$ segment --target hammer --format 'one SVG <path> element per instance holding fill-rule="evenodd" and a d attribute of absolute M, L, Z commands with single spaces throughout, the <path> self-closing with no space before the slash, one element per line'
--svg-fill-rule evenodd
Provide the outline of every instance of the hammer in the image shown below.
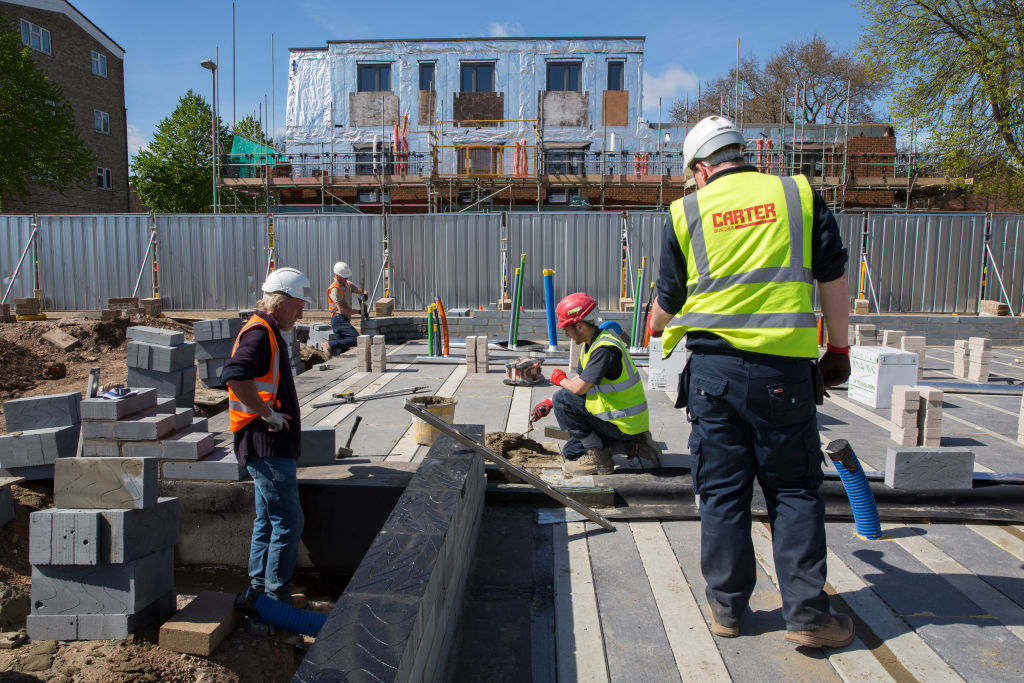
<path fill-rule="evenodd" d="M 362 420 L 362 416 L 357 415 L 345 445 L 346 446 L 338 448 L 336 455 L 336 459 L 341 459 L 353 456 L 352 448 L 351 450 L 350 446 L 353 438 Z"/>

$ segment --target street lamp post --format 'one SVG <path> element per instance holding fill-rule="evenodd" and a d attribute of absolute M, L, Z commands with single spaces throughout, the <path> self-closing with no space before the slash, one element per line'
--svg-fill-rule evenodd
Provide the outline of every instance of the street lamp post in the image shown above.
<path fill-rule="evenodd" d="M 211 138 L 212 178 L 213 200 L 213 213 L 218 214 L 217 160 L 217 127 L 216 123 L 217 119 L 216 104 L 216 77 L 217 63 L 212 59 L 205 59 L 200 64 L 202 67 L 211 71 L 212 84 L 211 103 Z"/>

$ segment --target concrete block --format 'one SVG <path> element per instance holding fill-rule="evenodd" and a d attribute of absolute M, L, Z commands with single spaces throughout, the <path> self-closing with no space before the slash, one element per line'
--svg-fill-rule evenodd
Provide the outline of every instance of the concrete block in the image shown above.
<path fill-rule="evenodd" d="M 894 415 L 905 410 L 913 410 L 915 413 L 919 405 L 920 392 L 919 388 L 906 385 L 897 385 L 893 387 L 892 398 L 892 410 Z M 894 417 L 893 421 L 896 421 Z"/>
<path fill-rule="evenodd" d="M 973 451 L 962 448 L 921 447 L 891 448 L 886 451 L 885 484 L 892 488 L 911 490 L 938 489 L 972 489 L 975 455 Z"/>
<path fill-rule="evenodd" d="M 904 426 L 894 426 L 891 432 L 891 439 L 899 445 L 910 447 L 917 446 L 919 438 L 919 431 L 916 422 L 913 422 Z"/>
<path fill-rule="evenodd" d="M 142 509 L 155 505 L 157 498 L 158 462 L 147 458 L 92 457 L 88 458 L 58 458 L 54 464 L 54 506 L 60 508 L 84 508 L 88 509 L 109 508 Z"/>
<path fill-rule="evenodd" d="M 970 364 L 968 368 L 967 377 L 971 382 L 982 383 L 988 382 L 990 373 L 988 365 L 980 365 Z"/>
<path fill-rule="evenodd" d="M 182 432 L 160 441 L 150 442 L 126 443 L 122 445 L 122 455 L 126 457 L 135 457 L 156 458 L 168 460 L 198 460 L 206 456 L 214 450 L 214 434 L 198 432 L 194 433 Z"/>
<path fill-rule="evenodd" d="M 226 319 L 213 319 L 195 322 L 193 329 L 195 342 L 205 342 L 224 339 L 231 339 L 232 341 L 236 338 L 242 327 L 242 322 L 240 318 L 230 318 Z"/>
<path fill-rule="evenodd" d="M 895 348 L 900 348 L 900 342 L 905 335 L 905 331 L 888 330 L 884 330 L 882 344 L 885 346 Z"/>
<path fill-rule="evenodd" d="M 374 307 L 375 317 L 388 317 L 394 315 L 394 307 L 395 303 L 393 298 L 380 298 L 375 303 Z"/>
<path fill-rule="evenodd" d="M 162 596 L 174 590 L 173 561 L 173 547 L 167 547 L 135 560 L 119 565 L 77 566 L 37 565 L 32 567 L 32 614 L 43 615 L 76 614 L 130 614 L 138 612 Z"/>
<path fill-rule="evenodd" d="M 173 497 L 160 497 L 155 505 L 144 509 L 109 509 L 99 510 L 100 517 L 101 563 L 109 565 L 124 564 L 146 556 L 159 550 L 172 547 L 178 542 L 179 522 L 179 508 L 178 499 Z"/>
<path fill-rule="evenodd" d="M 968 344 L 971 349 L 987 350 L 991 350 L 992 346 L 992 342 L 990 338 L 986 337 L 970 337 L 968 340 Z"/>
<path fill-rule="evenodd" d="M 163 649 L 203 656 L 210 656 L 219 645 L 238 625 L 241 616 L 234 609 L 234 594 L 210 591 L 202 591 L 199 595 L 160 628 L 158 645 Z"/>
<path fill-rule="evenodd" d="M 338 446 L 343 445 L 338 442 L 336 426 L 315 426 L 311 427 L 303 426 L 301 441 L 301 453 L 296 465 L 302 467 L 332 465 L 337 463 L 336 457 Z"/>
<path fill-rule="evenodd" d="M 127 614 L 84 614 L 78 616 L 78 640 L 118 640 L 127 638 L 131 634 L 140 632 L 152 624 L 164 619 L 176 610 L 176 593 L 172 590 L 149 605 L 133 613 Z"/>
<path fill-rule="evenodd" d="M 137 342 L 128 342 L 126 350 L 126 367 L 161 372 L 171 372 L 180 370 L 194 364 L 200 346 L 193 342 L 185 342 L 176 346 L 166 346 Z"/>
<path fill-rule="evenodd" d="M 476 338 L 477 351 L 476 352 L 476 372 L 481 373 L 487 373 L 489 362 L 489 350 L 488 345 L 489 341 L 489 337 L 485 335 L 478 335 Z"/>
<path fill-rule="evenodd" d="M 477 348 L 476 335 L 472 336 L 467 336 L 465 340 L 465 360 L 467 373 L 474 373 L 478 372 L 477 365 Z"/>
<path fill-rule="evenodd" d="M 122 453 L 122 442 L 115 439 L 87 439 L 83 441 L 83 447 L 82 456 L 86 458 L 114 458 L 121 457 Z"/>
<path fill-rule="evenodd" d="M 0 467 L 11 468 L 51 465 L 57 458 L 74 457 L 77 451 L 77 444 L 80 427 L 72 426 L 30 430 L 0 436 Z"/>
<path fill-rule="evenodd" d="M 184 343 L 184 334 L 183 332 L 145 326 L 129 326 L 126 330 L 126 337 L 131 340 L 138 342 L 168 346 L 175 346 Z"/>
<path fill-rule="evenodd" d="M 101 553 L 100 510 L 66 509 L 52 508 L 31 513 L 29 531 L 29 559 L 32 565 L 96 565 L 101 563 Z"/>
<path fill-rule="evenodd" d="M 570 340 L 569 367 L 567 374 L 571 377 L 577 374 L 577 370 L 579 363 L 582 350 L 582 346 L 573 341 Z"/>
<path fill-rule="evenodd" d="M 356 354 L 356 371 L 361 372 L 371 372 L 372 365 L 371 360 L 372 348 L 372 341 L 373 337 L 369 335 L 358 335 L 357 342 L 355 350 Z"/>
<path fill-rule="evenodd" d="M 64 332 L 57 327 L 42 335 L 42 339 L 62 351 L 68 351 L 79 345 L 80 341 L 74 337 Z"/>
<path fill-rule="evenodd" d="M 386 372 L 386 348 L 385 341 L 383 336 L 378 335 L 372 338 L 370 353 L 370 360 L 371 372 L 380 373 Z"/>
<path fill-rule="evenodd" d="M 249 478 L 248 471 L 238 463 L 236 456 L 232 451 L 218 447 L 206 457 L 197 461 L 179 461 L 165 460 L 160 462 L 162 479 L 206 480 L 225 481 L 241 481 Z"/>
<path fill-rule="evenodd" d="M 157 402 L 158 395 L 156 390 L 140 385 L 133 394 L 119 399 L 89 398 L 81 400 L 81 416 L 83 420 L 118 420 L 140 412 L 154 408 Z M 131 375 L 132 371 L 130 368 L 127 374 Z"/>
<path fill-rule="evenodd" d="M 221 359 L 225 359 L 230 358 L 234 344 L 234 338 L 229 338 L 225 339 L 215 340 L 200 342 L 196 345 L 196 360 Z"/>
<path fill-rule="evenodd" d="M 115 421 L 88 421 L 83 424 L 83 439 L 111 439 L 145 441 L 154 441 L 174 432 L 179 418 L 176 414 L 157 414 L 145 416 L 133 417 Z M 187 414 L 186 421 L 191 423 L 191 414 Z M 191 411 L 187 408 L 182 410 Z"/>
<path fill-rule="evenodd" d="M 80 391 L 51 395 L 13 399 L 2 403 L 7 432 L 21 431 L 54 427 L 60 427 L 78 424 L 81 420 L 80 406 L 82 399 Z"/>
<path fill-rule="evenodd" d="M 190 433 L 205 433 L 209 431 L 208 426 L 208 418 L 204 417 L 193 417 L 192 424 L 187 430 Z"/>
<path fill-rule="evenodd" d="M 159 372 L 134 368 L 129 368 L 127 374 L 127 381 L 130 387 L 143 387 L 155 389 L 157 395 L 164 397 L 173 397 L 180 400 L 190 394 L 194 397 L 196 378 L 196 366 L 190 366 L 174 372 Z M 186 401 L 178 400 L 177 405 L 191 408 L 193 401 Z"/>
<path fill-rule="evenodd" d="M 35 615 L 31 614 L 26 617 L 26 627 L 29 638 L 34 641 L 52 640 L 71 641 L 78 639 L 78 615 Z"/>
<path fill-rule="evenodd" d="M 32 481 L 53 478 L 54 467 L 51 463 L 46 465 L 41 465 L 22 467 L 16 467 L 8 468 L 0 467 L 0 477 L 18 477 L 22 479 Z"/>
<path fill-rule="evenodd" d="M 217 380 L 219 383 L 220 374 L 228 359 L 224 358 L 210 358 L 212 359 L 201 360 L 197 361 L 197 376 L 202 380 Z"/>

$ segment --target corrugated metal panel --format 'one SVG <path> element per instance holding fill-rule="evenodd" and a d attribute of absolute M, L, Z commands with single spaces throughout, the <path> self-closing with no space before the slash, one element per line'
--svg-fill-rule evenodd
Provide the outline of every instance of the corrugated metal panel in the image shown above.
<path fill-rule="evenodd" d="M 15 267 L 31 233 L 32 227 L 32 217 L 28 215 L 0 215 L 0 298 L 7 289 Z M 13 303 L 14 298 L 26 298 L 33 295 L 32 281 L 31 256 L 31 251 L 26 256 L 27 265 L 23 265 L 18 277 L 7 298 L 7 303 Z"/>
<path fill-rule="evenodd" d="M 346 261 L 353 272 L 353 281 L 372 292 L 374 280 L 377 276 L 383 263 L 383 220 L 382 216 L 358 215 L 286 215 L 276 214 L 273 218 L 276 258 L 276 267 L 295 267 L 309 277 L 313 288 L 313 304 L 308 308 L 322 310 L 327 308 L 326 291 L 333 277 L 333 266 L 336 261 Z M 383 295 L 383 289 L 379 289 L 378 297 Z M 360 272 L 365 262 L 365 274 Z"/>
<path fill-rule="evenodd" d="M 160 293 L 166 308 L 185 310 L 234 310 L 252 307 L 257 299 L 267 268 L 267 216 L 234 215 L 160 215 L 155 218 L 158 232 Z"/>
<path fill-rule="evenodd" d="M 994 215 L 992 223 L 992 234 L 990 246 L 993 254 L 993 263 L 998 269 L 1004 287 L 1010 299 L 1010 306 L 1014 313 L 1019 315 L 1024 307 L 1024 215 Z M 999 288 L 999 284 L 994 275 L 988 279 L 986 298 L 1006 301 Z"/>
<path fill-rule="evenodd" d="M 150 235 L 150 218 L 144 214 L 122 215 L 105 214 L 101 215 L 38 215 L 36 219 L 39 231 L 38 246 L 40 289 L 44 308 L 55 310 L 98 310 L 106 308 L 108 298 L 131 296 L 143 261 Z M 152 269 L 145 268 L 139 290 L 139 296 L 152 296 Z"/>
<path fill-rule="evenodd" d="M 639 297 L 645 304 L 649 295 L 650 283 L 657 281 L 660 264 L 660 253 L 664 229 L 669 216 L 668 212 L 637 212 L 628 214 L 629 235 L 628 239 L 631 267 L 626 288 L 627 296 L 632 296 L 632 290 L 635 285 L 637 271 L 641 266 L 643 257 L 647 257 L 647 268 L 644 285 Z"/>
<path fill-rule="evenodd" d="M 389 217 L 390 269 L 393 294 L 397 306 L 405 310 L 422 310 L 439 295 L 446 308 L 465 307 L 475 308 L 497 302 L 500 296 L 501 250 L 501 214 L 438 214 L 434 215 L 406 215 Z"/>
<path fill-rule="evenodd" d="M 507 272 L 512 283 L 521 252 L 527 254 L 527 271 L 523 289 L 523 306 L 527 309 L 545 309 L 541 269 L 555 268 L 554 285 L 556 301 L 572 292 L 584 291 L 594 296 L 603 310 L 617 310 L 621 288 L 622 238 L 622 214 L 588 212 L 566 213 L 508 213 L 509 262 Z"/>
<path fill-rule="evenodd" d="M 840 228 L 840 233 L 843 245 L 847 249 L 848 255 L 846 274 L 848 280 L 851 298 L 857 298 L 859 290 L 859 279 L 862 248 L 862 237 L 864 218 L 864 214 L 856 212 L 846 213 L 835 215 Z M 818 288 L 814 287 L 814 294 L 815 307 L 820 310 L 820 301 Z"/>

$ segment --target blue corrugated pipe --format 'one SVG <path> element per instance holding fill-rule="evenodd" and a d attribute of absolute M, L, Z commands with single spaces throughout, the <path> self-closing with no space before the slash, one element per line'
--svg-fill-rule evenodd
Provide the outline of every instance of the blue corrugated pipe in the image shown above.
<path fill-rule="evenodd" d="M 555 272 L 553 269 L 543 269 L 543 278 L 548 331 L 549 343 L 548 351 L 553 352 L 557 350 L 557 336 L 555 314 L 554 292 L 553 287 L 553 276 Z"/>
<path fill-rule="evenodd" d="M 307 610 L 296 608 L 288 604 L 271 599 L 263 593 L 248 587 L 235 599 L 235 608 L 251 617 L 257 617 L 262 621 L 275 627 L 287 630 L 294 633 L 315 637 L 326 621 L 327 615 Z"/>
<path fill-rule="evenodd" d="M 882 534 L 876 503 L 867 478 L 850 444 L 844 438 L 828 442 L 824 450 L 839 474 L 851 504 L 857 533 L 869 540 L 879 540 Z"/>

